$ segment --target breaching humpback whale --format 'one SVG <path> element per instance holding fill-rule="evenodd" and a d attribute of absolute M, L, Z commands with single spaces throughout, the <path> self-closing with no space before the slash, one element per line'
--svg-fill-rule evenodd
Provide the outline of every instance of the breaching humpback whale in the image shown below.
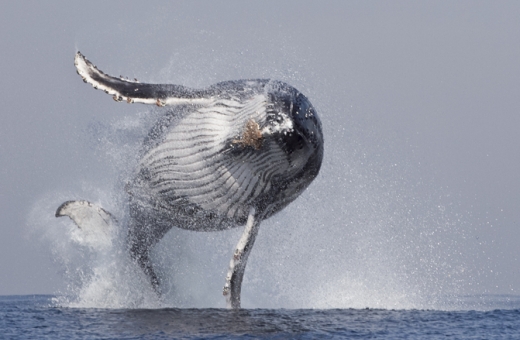
<path fill-rule="evenodd" d="M 267 79 L 225 81 L 203 89 L 193 89 L 179 85 L 163 84 L 148 84 L 104 74 L 78 51 L 75 57 L 75 65 L 78 73 L 86 83 L 111 95 L 115 101 L 150 104 L 168 107 L 146 138 L 137 168 L 126 186 L 129 201 L 128 246 L 131 256 L 145 272 L 156 292 L 160 293 L 159 280 L 153 269 L 149 254 L 150 249 L 173 227 L 197 231 L 218 231 L 245 225 L 244 231 L 232 256 L 223 292 L 229 307 L 240 308 L 241 285 L 247 261 L 257 235 L 260 223 L 281 210 L 298 197 L 318 175 L 323 157 L 323 137 L 320 119 L 308 99 L 293 87 L 283 82 Z M 85 201 L 67 201 L 58 208 L 55 216 L 69 216 L 79 227 L 93 219 L 108 226 L 116 223 L 115 219 L 100 207 Z"/>

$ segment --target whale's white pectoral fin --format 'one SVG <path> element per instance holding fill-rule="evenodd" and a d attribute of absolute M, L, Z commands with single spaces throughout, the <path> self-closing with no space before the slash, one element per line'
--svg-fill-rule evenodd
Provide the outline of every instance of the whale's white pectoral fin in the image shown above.
<path fill-rule="evenodd" d="M 106 74 L 100 70 L 88 60 L 79 52 L 77 52 L 74 61 L 77 71 L 84 81 L 90 84 L 96 89 L 102 90 L 106 93 L 112 95 L 114 100 L 119 101 L 125 101 L 129 103 L 138 103 L 151 104 L 159 106 L 186 104 L 190 103 L 195 104 L 203 104 L 208 102 L 208 98 L 203 91 L 195 90 L 179 85 L 159 84 L 150 84 L 140 83 L 136 80 L 113 77 Z"/>
<path fill-rule="evenodd" d="M 117 226 L 117 220 L 108 212 L 99 206 L 84 200 L 78 201 L 68 201 L 63 203 L 57 210 L 55 215 L 56 217 L 67 216 L 81 229 L 81 233 L 77 233 L 76 241 L 83 244 L 91 246 L 95 248 L 111 246 L 112 242 L 112 237 Z"/>
<path fill-rule="evenodd" d="M 226 298 L 227 307 L 235 309 L 240 308 L 241 302 L 241 286 L 248 258 L 258 233 L 260 219 L 255 219 L 255 209 L 253 206 L 250 210 L 247 222 L 245 228 L 232 257 L 230 261 L 228 272 L 226 279 L 226 283 L 223 289 L 223 294 Z"/>

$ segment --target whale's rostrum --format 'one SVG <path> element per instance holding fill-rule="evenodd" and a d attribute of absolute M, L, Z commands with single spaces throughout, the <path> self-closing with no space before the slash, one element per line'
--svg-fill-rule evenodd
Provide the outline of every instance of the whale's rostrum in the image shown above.
<path fill-rule="evenodd" d="M 277 213 L 298 197 L 318 175 L 323 157 L 323 138 L 320 120 L 313 106 L 305 96 L 293 87 L 283 82 L 267 79 L 242 80 L 221 82 L 204 89 L 193 89 L 179 85 L 161 84 L 148 84 L 109 76 L 98 69 L 79 52 L 75 56 L 76 70 L 86 83 L 111 95 L 117 101 L 165 106 L 164 112 L 145 140 L 134 175 L 126 185 L 130 215 L 128 226 L 128 248 L 132 257 L 147 274 L 154 289 L 160 294 L 160 284 L 149 255 L 150 249 L 173 227 L 197 231 L 217 231 L 246 225 L 230 263 L 223 292 L 229 307 L 239 308 L 241 285 L 248 257 L 254 243 L 261 221 Z M 58 209 L 57 215 L 70 217 L 81 227 L 83 221 L 65 209 Z M 88 205 L 81 205 L 81 209 L 89 209 Z M 89 216 L 83 212 L 81 216 Z"/>

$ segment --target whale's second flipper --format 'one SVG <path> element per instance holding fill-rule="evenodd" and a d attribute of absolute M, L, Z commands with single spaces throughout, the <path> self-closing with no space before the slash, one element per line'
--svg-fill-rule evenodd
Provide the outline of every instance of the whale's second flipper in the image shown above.
<path fill-rule="evenodd" d="M 229 308 L 237 309 L 240 308 L 241 300 L 241 286 L 248 258 L 258 233 L 259 226 L 261 219 L 255 217 L 255 209 L 253 206 L 250 210 L 246 226 L 234 252 L 233 256 L 231 260 L 226 278 L 226 283 L 223 290 L 223 294 L 226 298 L 227 306 Z"/>
<path fill-rule="evenodd" d="M 67 201 L 60 205 L 55 214 L 56 217 L 67 216 L 82 230 L 80 242 L 92 247 L 97 248 L 109 247 L 112 243 L 112 237 L 118 223 L 116 219 L 108 212 L 99 206 L 90 202 L 83 200 L 77 201 Z"/>

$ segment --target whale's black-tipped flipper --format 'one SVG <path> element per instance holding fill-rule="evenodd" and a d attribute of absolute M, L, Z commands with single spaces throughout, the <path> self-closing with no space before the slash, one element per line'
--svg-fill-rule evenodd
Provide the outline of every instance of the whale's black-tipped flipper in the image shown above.
<path fill-rule="evenodd" d="M 84 81 L 91 84 L 94 88 L 102 90 L 108 94 L 113 95 L 113 99 L 117 101 L 125 101 L 129 103 L 137 103 L 152 104 L 160 106 L 171 105 L 186 104 L 190 103 L 197 104 L 203 104 L 208 101 L 209 94 L 202 90 L 195 90 L 180 85 L 164 84 L 152 84 L 140 83 L 136 80 L 125 79 L 122 77 L 117 78 L 108 75 L 101 71 L 79 52 L 77 52 L 74 61 L 77 71 Z"/>

